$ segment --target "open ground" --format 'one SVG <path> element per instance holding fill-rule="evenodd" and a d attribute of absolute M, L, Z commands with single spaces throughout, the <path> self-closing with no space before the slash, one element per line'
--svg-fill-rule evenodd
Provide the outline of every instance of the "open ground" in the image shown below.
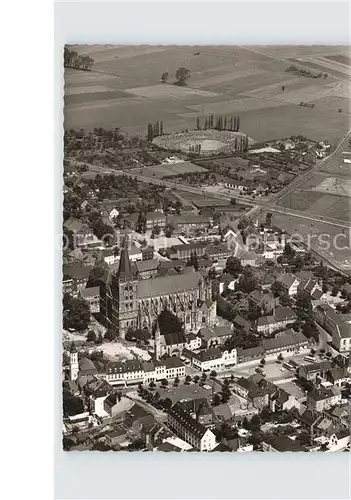
<path fill-rule="evenodd" d="M 180 46 L 73 46 L 78 53 L 88 55 L 94 59 L 93 72 L 65 69 L 65 127 L 89 131 L 96 127 L 114 128 L 119 127 L 131 134 L 145 134 L 151 117 L 163 121 L 165 134 L 195 128 L 197 115 L 211 112 L 215 114 L 240 114 L 241 126 L 240 130 L 259 142 L 284 136 L 302 134 L 316 140 L 328 140 L 334 143 L 349 127 L 349 83 L 347 73 L 350 67 L 345 62 L 348 50 L 344 47 L 298 47 Z M 329 74 L 327 78 L 314 79 L 287 73 L 286 69 L 292 64 L 291 58 L 302 59 L 307 67 L 318 64 Z M 174 86 L 175 72 L 181 66 L 191 69 L 191 77 L 186 88 Z M 169 72 L 169 82 L 165 86 L 159 82 L 162 72 Z M 300 101 L 315 103 L 314 109 L 298 106 Z"/>

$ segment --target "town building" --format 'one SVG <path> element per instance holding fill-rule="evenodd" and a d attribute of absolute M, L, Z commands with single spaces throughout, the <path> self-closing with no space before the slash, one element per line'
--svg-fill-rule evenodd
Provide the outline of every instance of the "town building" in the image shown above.
<path fill-rule="evenodd" d="M 158 381 L 164 379 L 171 379 L 183 377 L 185 376 L 185 367 L 179 358 L 173 357 L 154 362 L 141 362 L 137 360 L 128 360 L 121 362 L 109 362 L 106 367 L 106 381 L 113 386 L 120 386 L 125 387 L 141 383 L 148 383 Z"/>
<path fill-rule="evenodd" d="M 71 217 L 63 225 L 64 229 L 64 233 L 69 239 L 72 248 L 80 247 L 93 246 L 98 246 L 101 242 L 94 234 L 88 225 L 84 223 L 79 219 Z"/>
<path fill-rule="evenodd" d="M 212 431 L 204 426 L 183 409 L 179 403 L 178 403 L 169 410 L 167 420 L 168 425 L 175 433 L 179 437 L 188 443 L 197 450 L 202 451 L 211 451 L 217 445 L 216 438 Z"/>
<path fill-rule="evenodd" d="M 205 255 L 207 247 L 207 244 L 203 242 L 195 242 L 195 243 L 175 245 L 170 248 L 170 258 L 173 259 L 179 259 L 179 260 L 183 259 L 188 260 L 191 256 L 195 255 L 199 258 Z"/>
<path fill-rule="evenodd" d="M 89 304 L 89 308 L 91 313 L 99 313 L 100 311 L 100 288 L 98 287 L 88 287 L 81 289 L 79 292 L 79 296 Z"/>
<path fill-rule="evenodd" d="M 293 296 L 297 294 L 297 292 L 298 286 L 300 282 L 297 277 L 293 275 L 288 273 L 285 273 L 280 275 L 277 279 L 277 280 L 283 287 L 285 289 L 289 296 Z"/>
<path fill-rule="evenodd" d="M 229 326 L 215 326 L 211 328 L 206 327 L 199 329 L 198 335 L 201 339 L 202 343 L 202 347 L 207 348 L 214 347 L 219 345 L 223 345 L 227 340 L 231 338 L 234 334 L 233 328 Z"/>
<path fill-rule="evenodd" d="M 219 347 L 213 347 L 197 352 L 193 352 L 185 349 L 183 352 L 183 356 L 185 356 L 190 359 L 194 367 L 201 371 L 209 371 L 213 370 L 218 371 L 222 371 L 231 368 L 237 364 L 237 353 L 236 349 L 232 349 L 231 351 L 222 349 Z"/>
<path fill-rule="evenodd" d="M 325 388 L 326 387 L 320 386 L 318 389 L 316 388 L 311 391 L 307 393 L 307 398 L 306 405 L 307 409 L 313 412 L 321 412 L 341 402 L 341 393 L 339 388 L 334 386 Z"/>
<path fill-rule="evenodd" d="M 335 312 L 335 311 L 329 304 L 320 304 L 314 310 L 314 315 L 316 320 L 328 333 L 332 335 L 332 344 L 338 351 L 342 353 L 351 351 L 351 324 L 348 322 L 343 320 L 342 316 Z"/>
<path fill-rule="evenodd" d="M 287 436 L 282 435 L 280 436 L 274 436 L 266 438 L 262 443 L 262 447 L 263 451 L 268 452 L 301 452 L 306 451 L 300 444 Z"/>
<path fill-rule="evenodd" d="M 289 307 L 284 307 L 280 306 L 274 309 L 274 314 L 269 316 L 262 316 L 258 318 L 257 323 L 257 331 L 264 335 L 270 335 L 274 332 L 281 329 L 285 328 L 286 326 L 295 322 L 297 318 L 296 313 Z"/>

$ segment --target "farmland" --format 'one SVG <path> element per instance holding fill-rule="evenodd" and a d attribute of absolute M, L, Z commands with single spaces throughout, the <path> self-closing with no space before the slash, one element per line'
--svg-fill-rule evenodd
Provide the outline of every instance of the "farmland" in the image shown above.
<path fill-rule="evenodd" d="M 346 47 L 290 47 L 188 46 L 181 47 L 171 46 L 97 46 L 74 46 L 74 51 L 94 58 L 93 72 L 65 69 L 65 129 L 84 129 L 88 132 L 97 127 L 112 128 L 119 127 L 129 134 L 145 134 L 150 117 L 163 121 L 165 134 L 196 128 L 196 115 L 215 114 L 240 114 L 241 125 L 240 131 L 258 141 L 301 134 L 316 140 L 328 140 L 333 144 L 349 127 L 349 89 L 346 80 L 349 66 L 345 63 Z M 305 64 L 319 64 L 329 76 L 325 79 L 313 79 L 287 73 L 286 69 L 292 64 L 291 58 L 303 59 Z M 191 70 L 191 77 L 186 87 L 174 86 L 175 72 L 180 66 Z M 315 109 L 299 107 L 299 101 L 315 102 Z M 162 72 L 169 72 L 168 84 L 161 84 L 160 79 Z"/>

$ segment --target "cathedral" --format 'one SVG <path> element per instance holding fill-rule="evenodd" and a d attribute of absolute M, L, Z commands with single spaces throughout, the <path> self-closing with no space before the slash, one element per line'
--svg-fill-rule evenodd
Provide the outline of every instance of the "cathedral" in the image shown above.
<path fill-rule="evenodd" d="M 108 321 L 119 333 L 120 338 L 124 338 L 129 328 L 136 329 L 148 328 L 151 332 L 156 324 L 159 314 L 166 308 L 183 322 L 185 332 L 197 332 L 202 326 L 213 326 L 216 321 L 216 302 L 212 300 L 212 289 L 210 280 L 198 272 L 193 271 L 182 274 L 157 277 L 150 279 L 137 280 L 128 253 L 128 241 L 126 237 L 124 246 L 121 251 L 118 273 L 109 273 L 103 288 L 101 297 L 105 316 Z"/>

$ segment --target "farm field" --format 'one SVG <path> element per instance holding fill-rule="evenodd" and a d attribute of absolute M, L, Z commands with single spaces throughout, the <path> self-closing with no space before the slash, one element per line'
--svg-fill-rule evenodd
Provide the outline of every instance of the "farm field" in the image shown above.
<path fill-rule="evenodd" d="M 156 120 L 162 120 L 165 133 L 172 133 L 195 128 L 197 114 L 240 114 L 241 126 L 240 131 L 259 141 L 301 134 L 316 140 L 336 141 L 349 127 L 349 110 L 348 87 L 345 81 L 348 66 L 337 57 L 345 57 L 346 47 L 325 47 L 321 46 L 295 47 L 185 46 L 81 46 L 70 47 L 82 55 L 88 55 L 94 59 L 93 71 L 65 70 L 65 128 L 91 130 L 96 127 L 113 128 L 118 127 L 132 135 L 145 134 L 151 116 Z M 312 79 L 289 74 L 285 71 L 293 58 L 317 59 L 321 63 L 340 69 L 341 82 L 332 77 L 324 79 Z M 192 71 L 187 87 L 174 86 L 175 72 L 181 66 Z M 298 107 L 299 100 L 315 102 L 315 109 Z M 169 72 L 168 85 L 161 84 L 160 79 L 163 72 Z M 338 114 L 338 108 L 342 108 L 343 112 Z M 280 90 L 282 85 L 286 87 L 285 91 Z"/>
<path fill-rule="evenodd" d="M 131 169 L 130 172 L 136 175 L 140 175 L 148 177 L 153 177 L 161 179 L 170 176 L 182 174 L 187 173 L 203 172 L 207 172 L 207 169 L 189 162 L 179 162 L 181 163 L 160 165 L 149 167 L 140 167 Z"/>

